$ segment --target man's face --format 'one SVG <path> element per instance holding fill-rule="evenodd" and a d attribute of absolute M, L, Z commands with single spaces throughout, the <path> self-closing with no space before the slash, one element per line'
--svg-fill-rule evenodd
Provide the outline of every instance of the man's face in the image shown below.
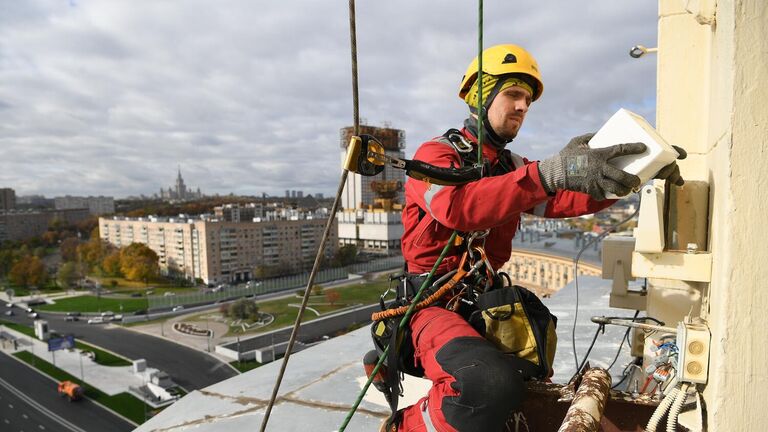
<path fill-rule="evenodd" d="M 518 86 L 512 86 L 501 91 L 494 99 L 488 111 L 488 118 L 493 129 L 499 137 L 508 140 L 515 138 L 522 124 L 527 112 L 532 99 L 531 93 L 527 90 Z"/>

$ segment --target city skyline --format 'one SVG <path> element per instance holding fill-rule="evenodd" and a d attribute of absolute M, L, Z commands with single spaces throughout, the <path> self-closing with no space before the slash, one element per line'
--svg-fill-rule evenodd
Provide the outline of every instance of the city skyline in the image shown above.
<path fill-rule="evenodd" d="M 0 21 L 0 149 L 0 186 L 14 188 L 19 195 L 67 195 L 150 196 L 173 181 L 179 163 L 189 181 L 207 194 L 280 195 L 287 188 L 332 195 L 339 179 L 338 132 L 352 123 L 351 87 L 347 3 L 306 2 L 299 7 L 272 2 L 256 7 L 244 0 L 219 5 L 200 1 L 136 6 L 125 2 L 28 2 L 5 3 Z M 606 0 L 583 5 L 527 1 L 486 4 L 485 13 L 488 19 L 483 46 L 512 41 L 528 48 L 538 58 L 547 90 L 534 105 L 512 150 L 537 160 L 558 151 L 572 136 L 595 130 L 619 107 L 626 107 L 654 122 L 656 60 L 654 54 L 633 60 L 627 53 L 634 44 L 656 45 L 656 4 L 619 4 Z M 458 1 L 434 3 L 400 1 L 357 5 L 357 24 L 361 116 L 372 126 L 388 123 L 406 132 L 406 156 L 411 156 L 419 143 L 461 124 L 468 111 L 455 94 L 460 77 L 477 50 L 477 5 Z"/>

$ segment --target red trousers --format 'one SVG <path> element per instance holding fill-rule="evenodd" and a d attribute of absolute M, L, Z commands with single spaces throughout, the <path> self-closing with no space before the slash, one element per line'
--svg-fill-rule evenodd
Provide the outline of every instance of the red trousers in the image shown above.
<path fill-rule="evenodd" d="M 440 307 L 429 307 L 416 313 L 411 320 L 412 340 L 415 350 L 415 359 L 424 369 L 426 378 L 432 381 L 433 385 L 426 396 L 417 403 L 402 410 L 402 419 L 398 428 L 398 432 L 462 432 L 477 431 L 490 432 L 501 431 L 511 411 L 518 408 L 524 396 L 524 377 L 520 370 L 525 368 L 518 363 L 524 361 L 502 353 L 483 337 L 459 315 Z"/>

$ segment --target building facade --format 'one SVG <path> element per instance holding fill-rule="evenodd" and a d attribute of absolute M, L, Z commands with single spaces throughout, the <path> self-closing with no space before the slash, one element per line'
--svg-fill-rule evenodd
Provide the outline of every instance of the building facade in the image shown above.
<path fill-rule="evenodd" d="M 7 211 L 16 208 L 16 197 L 14 189 L 8 188 L 0 188 L 0 211 Z"/>
<path fill-rule="evenodd" d="M 359 251 L 377 254 L 396 255 L 401 253 L 400 242 L 403 233 L 402 216 L 401 212 L 404 199 L 403 187 L 405 182 L 405 172 L 387 165 L 382 173 L 375 176 L 367 177 L 352 173 L 348 176 L 341 202 L 342 210 L 337 214 L 338 222 L 339 241 L 341 245 L 355 245 Z M 386 127 L 360 126 L 360 133 L 374 136 L 380 141 L 388 157 L 404 158 L 405 138 L 405 131 Z M 343 165 L 346 156 L 346 149 L 354 132 L 351 126 L 340 130 L 341 144 L 341 160 Z"/>
<path fill-rule="evenodd" d="M 167 189 L 160 189 L 159 197 L 162 199 L 172 201 L 189 201 L 203 198 L 203 195 L 199 187 L 195 190 L 188 188 L 183 179 L 181 172 L 179 167 L 175 184 Z"/>
<path fill-rule="evenodd" d="M 83 197 L 66 195 L 66 196 L 54 198 L 54 205 L 56 210 L 75 209 L 79 209 L 83 208 L 88 209 L 91 215 L 98 215 L 113 214 L 115 210 L 114 198 L 106 196 L 93 196 Z"/>
<path fill-rule="evenodd" d="M 262 276 L 266 270 L 275 269 L 302 271 L 311 267 L 321 240 L 327 219 L 305 214 L 303 218 L 292 220 L 273 220 L 257 222 L 212 219 L 172 218 L 99 218 L 100 238 L 118 247 L 124 247 L 136 242 L 145 244 L 158 254 L 160 267 L 167 274 L 176 273 L 192 280 L 201 280 L 207 284 L 211 284 L 248 281 Z M 337 231 L 333 229 L 326 244 L 325 253 L 329 258 L 337 251 Z"/>
<path fill-rule="evenodd" d="M 90 215 L 88 209 L 72 209 L 68 210 L 57 210 L 53 211 L 47 210 L 41 211 L 37 210 L 27 211 L 0 211 L 0 242 L 26 240 L 31 238 L 40 236 L 47 231 L 52 222 L 59 220 L 69 225 L 75 224 L 88 218 Z"/>

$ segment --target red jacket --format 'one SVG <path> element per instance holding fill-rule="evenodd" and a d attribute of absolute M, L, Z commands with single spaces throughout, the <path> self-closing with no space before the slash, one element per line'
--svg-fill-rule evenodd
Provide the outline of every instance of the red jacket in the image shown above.
<path fill-rule="evenodd" d="M 511 172 L 459 186 L 440 186 L 409 178 L 405 186 L 406 205 L 403 212 L 404 233 L 402 239 L 402 251 L 410 273 L 429 273 L 454 229 L 463 232 L 491 229 L 485 241 L 485 249 L 492 266 L 497 269 L 510 259 L 512 242 L 523 212 L 546 217 L 570 217 L 593 213 L 612 205 L 616 200 L 595 201 L 586 194 L 569 191 L 558 190 L 555 196 L 548 196 L 539 178 L 538 163 L 513 155 L 515 166 Z M 451 145 L 437 141 L 438 137 L 421 145 L 413 158 L 441 167 L 461 166 L 461 158 Z M 462 247 L 452 249 L 438 268 L 437 274 L 441 274 L 457 267 Z M 483 144 L 483 156 L 492 166 L 497 165 L 500 151 L 490 145 Z M 465 128 L 461 132 L 469 140 L 476 144 L 476 138 Z M 423 217 L 419 220 L 419 207 L 423 210 Z"/>

